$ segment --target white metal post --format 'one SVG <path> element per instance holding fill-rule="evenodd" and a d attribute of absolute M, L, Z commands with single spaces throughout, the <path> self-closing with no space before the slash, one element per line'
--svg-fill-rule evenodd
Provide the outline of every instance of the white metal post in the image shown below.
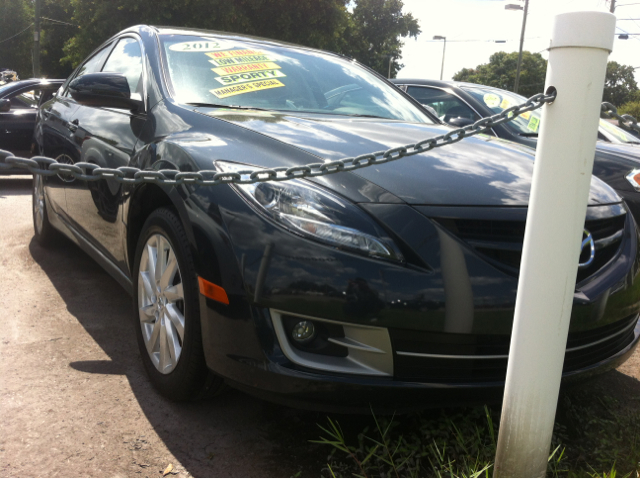
<path fill-rule="evenodd" d="M 550 46 L 545 91 L 556 88 L 557 100 L 543 107 L 539 140 L 537 148 L 524 242 L 502 413 L 494 472 L 494 477 L 543 477 L 546 472 L 568 332 L 593 165 L 596 138 L 608 56 L 614 44 L 615 16 L 605 12 L 572 12 L 555 16 Z"/>

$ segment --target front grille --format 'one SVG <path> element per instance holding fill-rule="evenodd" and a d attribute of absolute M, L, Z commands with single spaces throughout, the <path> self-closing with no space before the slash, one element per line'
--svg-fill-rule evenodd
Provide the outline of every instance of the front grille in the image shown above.
<path fill-rule="evenodd" d="M 500 269 L 512 275 L 517 276 L 520 265 L 525 227 L 525 221 L 481 220 L 433 218 L 440 224 L 474 248 L 480 255 Z M 621 245 L 626 218 L 626 214 L 604 219 L 591 220 L 585 221 L 585 229 L 591 233 L 596 244 L 596 253 L 593 261 L 588 267 L 578 268 L 577 283 L 592 275 L 610 261 L 617 253 Z M 580 256 L 580 262 L 585 262 L 588 257 L 587 247 Z"/>
<path fill-rule="evenodd" d="M 394 377 L 400 380 L 438 382 L 462 382 L 505 381 L 510 337 L 501 335 L 470 335 L 422 332 L 410 330 L 390 329 L 389 333 L 394 351 Z M 563 372 L 575 371 L 598 363 L 612 356 L 630 344 L 634 338 L 634 328 L 638 322 L 638 315 L 633 315 L 615 323 L 599 328 L 583 332 L 570 333 L 568 337 Z"/>

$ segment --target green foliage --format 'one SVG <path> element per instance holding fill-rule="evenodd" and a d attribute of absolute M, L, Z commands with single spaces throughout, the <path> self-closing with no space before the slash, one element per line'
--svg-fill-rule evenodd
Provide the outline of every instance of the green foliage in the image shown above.
<path fill-rule="evenodd" d="M 632 116 L 640 122 L 640 101 L 634 101 L 623 104 L 618 110 L 618 113 L 623 114 L 628 114 Z"/>
<path fill-rule="evenodd" d="M 489 63 L 479 65 L 474 69 L 464 68 L 453 76 L 453 80 L 492 86 L 513 92 L 517 67 L 518 52 L 499 52 L 491 55 Z M 618 106 L 631 101 L 640 101 L 639 92 L 633 73 L 633 67 L 608 61 L 603 100 Z M 528 97 L 543 91 L 546 72 L 547 62 L 540 54 L 523 51 L 520 81 L 518 94 Z"/>
<path fill-rule="evenodd" d="M 319 439 L 311 442 L 330 447 L 332 451 L 323 474 L 333 477 L 492 477 L 493 463 L 496 451 L 499 411 L 493 411 L 486 407 L 481 407 L 443 411 L 436 415 L 428 412 L 394 417 L 372 417 L 371 423 L 362 430 L 349 431 L 349 419 L 343 419 L 344 430 L 336 420 L 328 418 L 326 425 L 319 425 L 322 432 Z M 553 477 L 635 477 L 640 473 L 640 411 L 637 406 L 607 395 L 605 390 L 593 388 L 564 392 L 560 397 L 546 475 Z"/>
<path fill-rule="evenodd" d="M 338 422 L 328 418 L 328 427 L 319 426 L 324 434 L 319 440 L 312 442 L 333 447 L 326 470 L 331 476 L 390 477 L 478 477 L 491 475 L 496 444 L 493 415 L 487 407 L 466 410 L 450 415 L 443 413 L 438 417 L 433 418 L 420 414 L 403 417 L 404 421 L 373 415 L 373 424 L 357 435 L 357 445 L 349 445 Z"/>
<path fill-rule="evenodd" d="M 627 65 L 621 65 L 614 61 L 610 61 L 607 65 L 607 68 L 603 101 L 610 102 L 616 106 L 620 106 L 627 102 L 632 101 L 634 93 L 638 92 L 638 87 L 634 77 L 634 68 Z"/>
<path fill-rule="evenodd" d="M 81 31 L 68 42 L 65 48 L 66 56 L 64 60 L 76 65 L 101 43 L 117 32 L 129 26 L 140 24 L 182 26 L 262 36 L 325 49 L 336 49 L 342 32 L 346 26 L 346 13 L 345 0 L 300 0 L 293 2 L 286 0 L 148 0 L 132 2 L 128 0 L 71 0 L 74 10 L 73 21 L 82 26 Z"/>
<path fill-rule="evenodd" d="M 79 31 L 78 27 L 69 25 L 65 25 L 53 22 L 44 19 L 41 23 L 42 32 L 41 39 L 41 71 L 43 75 L 49 78 L 65 78 L 71 73 L 72 69 L 70 64 L 61 62 L 63 55 L 63 48 L 66 42 Z M 60 20 L 69 23 L 73 23 L 68 20 L 72 17 L 72 11 L 71 0 L 42 0 L 41 16 L 46 18 Z"/>
<path fill-rule="evenodd" d="M 478 65 L 475 69 L 464 68 L 453 76 L 453 80 L 467 82 L 496 87 L 513 92 L 517 68 L 518 53 L 497 52 L 490 57 L 489 63 Z M 521 70 L 518 93 L 524 96 L 529 97 L 543 90 L 546 72 L 547 62 L 540 54 L 523 51 Z"/>
<path fill-rule="evenodd" d="M 28 27 L 33 21 L 33 7 L 30 1 L 24 0 L 0 0 L 0 41 L 10 38 L 19 33 L 19 35 L 0 44 L 0 68 L 6 68 L 16 71 L 21 78 L 28 78 L 32 76 L 32 62 L 31 47 L 33 44 L 33 29 Z"/>
<path fill-rule="evenodd" d="M 386 76 L 390 57 L 394 57 L 393 75 L 403 66 L 397 62 L 401 57 L 402 37 L 417 36 L 420 31 L 418 23 L 410 14 L 402 14 L 402 0 L 352 0 L 316 0 L 176 0 L 42 0 L 41 16 L 74 24 L 74 27 L 42 19 L 41 54 L 41 69 L 43 76 L 64 78 L 88 55 L 104 41 L 123 29 L 136 24 L 165 25 L 232 32 L 269 38 L 341 53 L 355 58 Z M 15 69 L 23 79 L 32 75 L 31 54 L 33 43 L 33 27 L 28 28 L 34 17 L 33 0 L 0 0 L 0 40 L 26 29 L 24 33 L 0 47 L 0 66 Z"/>
<path fill-rule="evenodd" d="M 391 68 L 391 78 L 395 77 L 397 73 L 404 65 L 398 62 L 401 58 L 402 38 L 410 37 L 417 38 L 420 32 L 418 21 L 409 13 L 402 14 L 403 3 L 401 0 L 355 0 L 355 7 L 349 21 L 344 37 L 344 42 L 340 49 L 341 53 L 352 57 L 386 77 L 389 72 L 389 62 L 392 57 L 393 61 Z"/>

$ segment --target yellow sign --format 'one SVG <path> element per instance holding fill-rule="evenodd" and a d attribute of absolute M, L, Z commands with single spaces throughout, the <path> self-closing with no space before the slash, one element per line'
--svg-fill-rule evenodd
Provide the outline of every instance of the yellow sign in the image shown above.
<path fill-rule="evenodd" d="M 488 107 L 491 108 L 497 107 L 501 104 L 500 103 L 501 100 L 499 96 L 495 94 L 488 93 L 483 96 L 483 100 Z"/>
<path fill-rule="evenodd" d="M 286 86 L 278 80 L 271 79 L 269 80 L 258 81 L 247 83 L 243 83 L 238 85 L 220 88 L 218 89 L 210 90 L 210 92 L 220 99 L 226 98 L 232 96 L 258 91 Z"/>
<path fill-rule="evenodd" d="M 265 70 L 280 69 L 280 66 L 272 62 L 263 62 L 261 63 L 255 63 L 251 64 L 237 65 L 214 68 L 211 70 L 220 75 L 227 75 L 255 71 Z"/>
<path fill-rule="evenodd" d="M 525 113 L 521 113 L 520 116 L 521 117 L 528 120 L 531 116 L 531 112 L 523 112 Z"/>
<path fill-rule="evenodd" d="M 500 104 L 500 108 L 504 110 L 510 107 L 511 106 L 511 102 L 507 99 L 505 97 Z"/>
<path fill-rule="evenodd" d="M 528 129 L 534 132 L 537 132 L 539 127 L 540 121 L 537 117 L 533 116 L 532 115 L 527 126 Z"/>
<path fill-rule="evenodd" d="M 246 49 L 242 50 L 223 51 L 217 52 L 207 53 L 208 56 L 214 59 L 223 58 L 228 58 L 244 56 L 251 55 L 263 55 L 266 53 L 261 50 Z"/>
<path fill-rule="evenodd" d="M 265 55 L 249 55 L 247 56 L 236 57 L 230 58 L 221 58 L 214 60 L 208 60 L 213 64 L 217 66 L 225 66 L 237 64 L 242 64 L 251 63 L 272 61 L 272 58 Z"/>
<path fill-rule="evenodd" d="M 287 77 L 282 71 L 278 70 L 266 70 L 255 72 L 243 73 L 218 77 L 217 76 L 216 80 L 224 85 L 231 85 L 251 81 L 272 78 L 276 78 Z"/>

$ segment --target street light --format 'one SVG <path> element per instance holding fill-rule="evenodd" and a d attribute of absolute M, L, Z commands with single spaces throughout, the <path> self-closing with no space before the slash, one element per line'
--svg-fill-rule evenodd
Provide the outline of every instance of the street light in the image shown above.
<path fill-rule="evenodd" d="M 433 40 L 443 40 L 443 47 L 442 62 L 440 80 L 444 79 L 443 78 L 443 73 L 445 56 L 446 42 L 446 37 L 437 35 L 433 37 Z"/>
<path fill-rule="evenodd" d="M 525 4 L 524 9 L 519 5 L 515 4 L 509 4 L 505 6 L 505 10 L 524 10 L 523 14 L 523 18 L 520 41 L 519 52 L 518 58 L 516 75 L 514 87 L 514 93 L 518 92 L 519 83 L 521 68 L 522 60 L 523 46 L 528 8 L 528 4 L 529 0 L 525 0 Z"/>

